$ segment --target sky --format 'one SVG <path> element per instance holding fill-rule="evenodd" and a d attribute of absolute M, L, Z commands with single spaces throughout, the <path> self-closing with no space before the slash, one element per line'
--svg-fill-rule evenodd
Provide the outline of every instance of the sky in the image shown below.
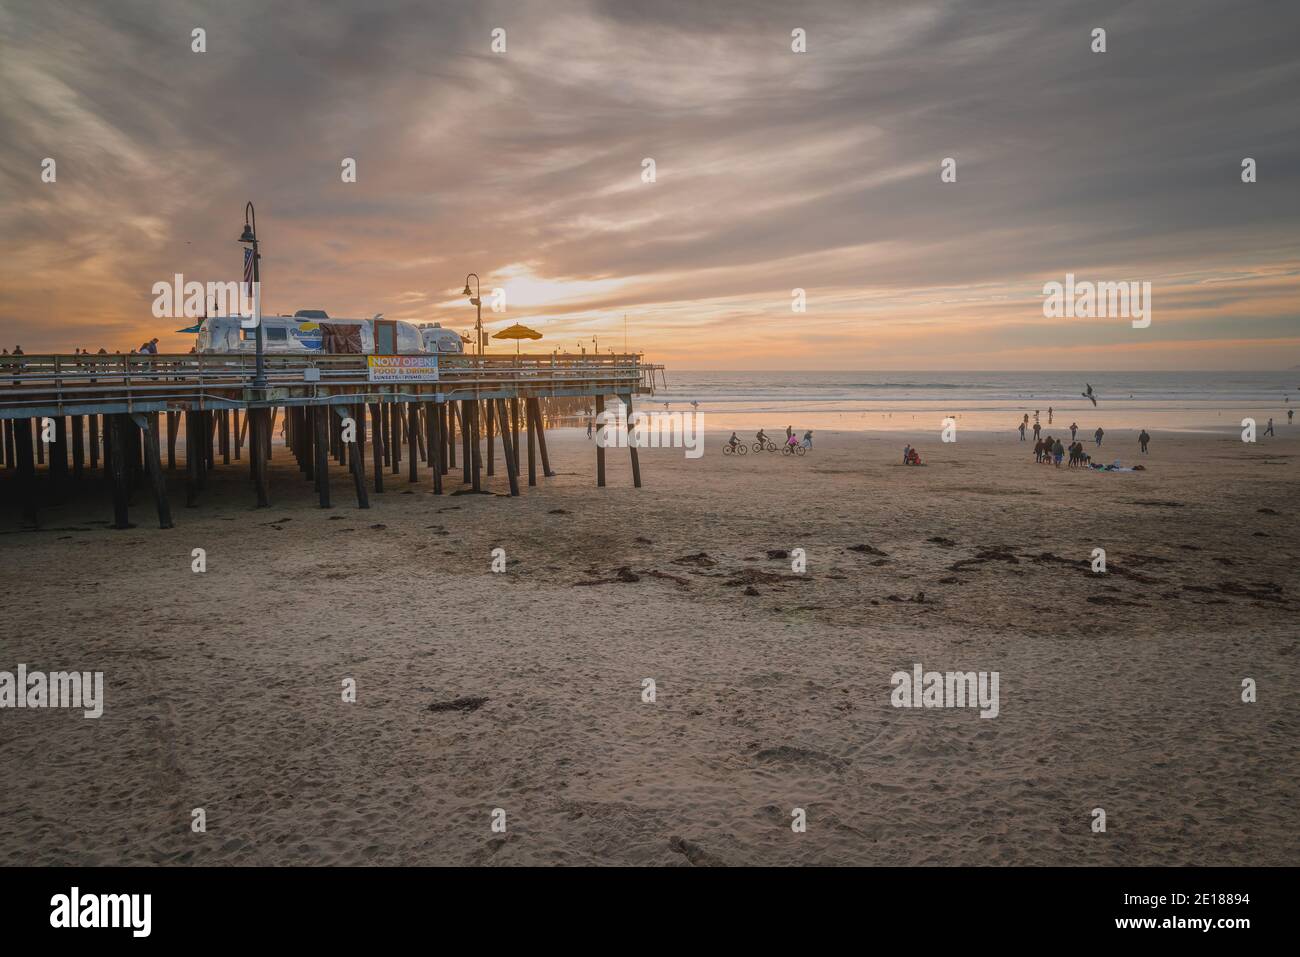
<path fill-rule="evenodd" d="M 1276 369 L 1300 366 L 1300 57 L 1300 5 L 1292 2 L 814 2 L 619 0 L 604 2 L 357 2 L 0 0 L 0 345 L 36 352 L 131 348 L 156 334 L 164 351 L 189 351 L 184 319 L 153 317 L 155 282 L 239 280 L 244 203 L 255 203 L 266 312 L 321 308 L 336 316 L 400 318 L 469 330 L 475 312 L 461 292 L 469 271 L 481 276 L 489 331 L 522 321 L 545 335 L 533 350 L 630 349 L 676 369 Z M 1150 325 L 1139 329 L 1124 317 L 1044 317 L 1044 283 L 1078 280 L 1151 283 Z M 1242 159 L 1255 160 L 1256 182 L 1242 183 Z M 505 290 L 505 311 L 492 312 L 493 289 Z M 343 160 L 355 160 L 356 182 L 344 182 Z M 1106 52 L 1093 52 L 1095 28 L 1105 31 Z M 193 30 L 204 30 L 205 52 L 194 52 Z M 954 160 L 955 182 L 941 177 L 945 159 Z"/>

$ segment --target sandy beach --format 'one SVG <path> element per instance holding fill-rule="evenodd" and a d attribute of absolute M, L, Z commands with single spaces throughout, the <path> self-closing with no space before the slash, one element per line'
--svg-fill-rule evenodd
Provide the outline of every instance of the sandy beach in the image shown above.
<path fill-rule="evenodd" d="M 1297 431 L 1279 426 L 1279 437 L 1246 446 L 1234 436 L 1155 433 L 1144 473 L 1098 474 L 1041 466 L 1014 436 L 964 433 L 956 444 L 920 439 L 924 468 L 899 466 L 905 434 L 819 433 L 810 455 L 722 457 L 716 433 L 701 460 L 671 449 L 642 452 L 645 488 L 633 490 L 626 451 L 609 450 L 609 488 L 595 489 L 593 445 L 577 429 L 551 433 L 554 476 L 519 497 L 434 495 L 426 468 L 414 487 L 395 475 L 369 511 L 356 510 L 343 468 L 334 468 L 335 508 L 323 511 L 277 441 L 271 510 L 252 509 L 246 469 L 217 467 L 199 509 L 177 508 L 175 530 L 157 530 L 146 490 L 137 491 L 131 531 L 110 531 L 107 491 L 43 512 L 44 529 L 22 532 L 11 510 L 0 533 L 0 577 L 6 584 L 0 666 L 104 671 L 105 714 L 15 709 L 0 719 L 0 844 L 5 864 L 1168 864 L 1287 864 L 1298 855 L 1297 607 Z M 992 721 L 973 710 L 892 708 L 890 676 L 920 663 L 928 670 L 998 671 L 1001 709 Z M 1101 458 L 1138 459 L 1134 433 L 1114 431 Z M 773 554 L 805 549 L 805 573 Z M 1106 575 L 1087 566 L 1095 547 L 1107 550 Z M 207 572 L 191 572 L 191 549 L 206 549 Z M 806 809 L 807 833 L 791 831 L 792 809 Z M 1257 682 L 1258 702 L 1241 702 L 1243 678 Z M 507 572 L 490 571 L 495 547 L 506 550 Z M 191 831 L 192 809 L 205 809 L 207 832 Z M 505 810 L 506 833 L 491 831 L 493 808 Z M 356 703 L 341 700 L 346 678 L 356 679 Z M 1096 807 L 1106 810 L 1106 832 L 1091 831 Z M 655 680 L 656 701 L 642 701 L 644 678 Z M 501 469 L 488 488 L 506 491 Z"/>

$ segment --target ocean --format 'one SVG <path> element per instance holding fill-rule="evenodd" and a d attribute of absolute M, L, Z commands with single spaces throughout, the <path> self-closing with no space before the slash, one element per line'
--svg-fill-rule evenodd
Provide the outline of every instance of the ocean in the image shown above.
<path fill-rule="evenodd" d="M 1027 412 L 1032 427 L 1036 411 L 1042 424 L 1067 427 L 1076 420 L 1084 433 L 1103 428 L 1194 431 L 1240 431 L 1242 418 L 1254 417 L 1261 432 L 1270 416 L 1280 430 L 1287 425 L 1287 410 L 1300 402 L 1300 370 L 1259 372 L 756 372 L 668 371 L 665 382 L 658 379 L 654 398 L 642 398 L 638 408 L 683 410 L 696 401 L 710 431 L 766 429 L 770 434 L 783 434 L 787 424 L 798 430 L 938 430 L 944 418 L 951 415 L 961 427 L 982 431 L 1013 431 Z M 1081 394 L 1089 382 L 1098 400 L 1096 407 Z"/>

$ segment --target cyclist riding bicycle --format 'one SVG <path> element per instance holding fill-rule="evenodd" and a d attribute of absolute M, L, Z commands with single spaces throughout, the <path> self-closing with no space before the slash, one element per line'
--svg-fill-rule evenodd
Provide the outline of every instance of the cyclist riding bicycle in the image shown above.
<path fill-rule="evenodd" d="M 770 441 L 763 430 L 761 428 L 756 434 L 756 441 L 761 447 L 765 447 Z"/>
<path fill-rule="evenodd" d="M 730 447 L 734 450 L 739 444 L 739 440 L 736 433 L 733 431 L 730 438 L 728 443 Z"/>

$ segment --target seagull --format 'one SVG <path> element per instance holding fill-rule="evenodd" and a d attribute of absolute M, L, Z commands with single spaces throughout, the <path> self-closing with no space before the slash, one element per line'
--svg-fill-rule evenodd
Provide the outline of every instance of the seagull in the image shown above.
<path fill-rule="evenodd" d="M 1085 392 L 1080 394 L 1085 398 L 1090 399 L 1095 408 L 1097 405 L 1097 400 L 1091 385 L 1086 383 L 1087 388 Z"/>

